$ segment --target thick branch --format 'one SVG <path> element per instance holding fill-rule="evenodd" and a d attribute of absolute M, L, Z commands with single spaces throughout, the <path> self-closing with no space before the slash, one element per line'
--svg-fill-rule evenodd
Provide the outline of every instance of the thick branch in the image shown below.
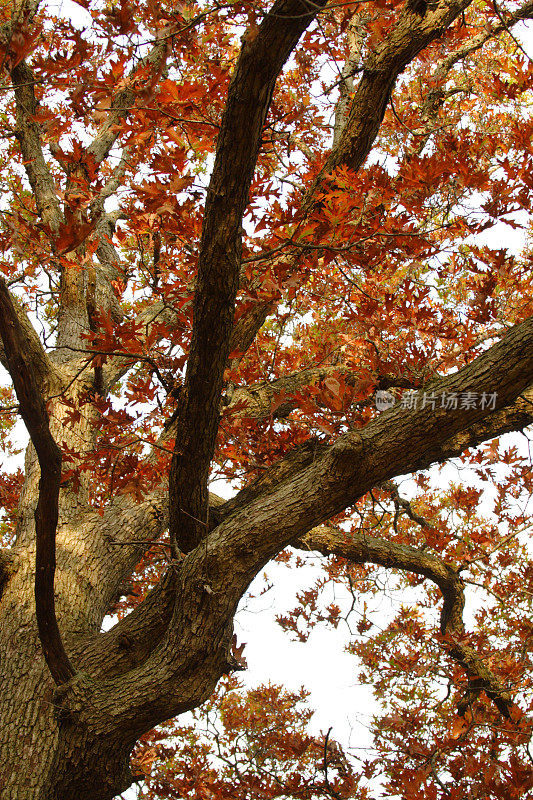
<path fill-rule="evenodd" d="M 349 534 L 327 526 L 318 526 L 292 545 L 307 550 L 316 550 L 325 555 L 338 555 L 354 563 L 373 563 L 389 568 L 413 572 L 429 579 L 439 587 L 444 599 L 441 615 L 441 631 L 445 638 L 445 645 L 448 652 L 466 671 L 470 685 L 475 687 L 476 691 L 484 690 L 504 716 L 511 718 L 514 705 L 510 696 L 497 678 L 472 647 L 464 643 L 465 632 L 463 618 L 463 611 L 465 602 L 463 582 L 457 570 L 435 555 L 379 538 L 356 533 Z"/>
<path fill-rule="evenodd" d="M 441 444 L 435 442 L 413 465 L 413 470 L 427 469 L 431 464 L 443 462 L 451 458 L 459 456 L 469 448 L 474 447 L 486 441 L 509 432 L 520 431 L 533 423 L 533 386 L 528 386 L 519 395 L 515 402 L 490 414 L 482 420 L 455 434 Z"/>
<path fill-rule="evenodd" d="M 33 73 L 25 62 L 21 62 L 10 72 L 15 92 L 16 109 L 17 113 L 16 120 L 17 127 L 16 135 L 19 142 L 24 164 L 29 181 L 33 191 L 37 208 L 42 220 L 54 234 L 58 231 L 63 221 L 63 215 L 60 208 L 56 187 L 43 153 L 38 123 L 35 118 L 38 107 L 38 103 L 35 97 Z"/>
<path fill-rule="evenodd" d="M 460 455 L 468 449 L 491 439 L 509 432 L 522 430 L 533 422 L 533 385 L 526 388 L 512 404 L 489 414 L 482 420 L 471 425 L 442 442 L 434 441 L 427 444 L 427 450 L 419 458 L 415 459 L 409 471 L 417 471 Z M 317 440 L 311 440 L 292 450 L 283 458 L 276 462 L 258 478 L 240 491 L 235 496 L 216 508 L 213 514 L 214 520 L 217 524 L 235 512 L 243 509 L 246 505 L 275 491 L 280 485 L 303 469 L 310 466 L 329 450 L 330 446 Z M 423 396 L 423 390 L 419 393 Z"/>
<path fill-rule="evenodd" d="M 247 32 L 229 89 L 226 108 L 221 123 L 214 166 L 207 196 L 199 257 L 198 278 L 193 311 L 193 331 L 184 389 L 184 400 L 178 421 L 176 445 L 170 475 L 170 530 L 172 539 L 185 551 L 192 549 L 206 532 L 208 495 L 207 482 L 218 429 L 220 398 L 232 331 L 241 260 L 242 220 L 259 149 L 262 131 L 278 75 L 302 34 L 322 7 L 326 0 L 312 3 L 301 0 L 278 0 L 264 19 L 257 32 Z"/>
<path fill-rule="evenodd" d="M 464 409 L 412 409 L 394 408 L 382 414 L 363 429 L 343 435 L 334 444 L 305 448 L 274 485 L 263 482 L 262 491 L 242 495 L 226 517 L 224 505 L 220 510 L 221 521 L 204 542 L 177 565 L 176 601 L 171 621 L 156 650 L 132 672 L 132 681 L 124 673 L 120 686 L 106 679 L 98 689 L 107 704 L 122 701 L 124 721 L 130 721 L 135 713 L 141 724 L 153 724 L 160 714 L 178 713 L 198 698 L 227 667 L 226 648 L 237 603 L 254 576 L 281 549 L 354 502 L 372 488 L 397 475 L 409 473 L 465 431 L 478 425 L 487 435 L 490 418 L 508 427 L 509 419 L 503 419 L 507 407 L 518 401 L 525 389 L 533 383 L 533 317 L 512 329 L 503 339 L 461 371 L 433 383 L 426 390 L 437 394 L 467 391 L 491 393 L 497 386 L 498 395 L 495 413 L 479 407 Z M 446 610 L 446 632 L 450 639 L 450 653 L 474 675 L 484 679 L 486 689 L 504 709 L 507 699 L 476 659 L 451 626 L 456 614 Z M 439 579 L 448 591 L 450 575 L 444 571 Z M 195 689 L 188 682 L 196 672 Z M 524 415 L 524 409 L 512 413 Z M 124 706 L 125 691 L 129 702 Z"/>
<path fill-rule="evenodd" d="M 349 167 L 354 172 L 358 171 L 370 152 L 379 130 L 396 80 L 406 66 L 427 46 L 438 37 L 469 4 L 472 0 L 455 0 L 447 3 L 441 3 L 423 17 L 406 9 L 401 13 L 396 24 L 381 44 L 368 56 L 353 98 L 348 119 L 344 116 L 342 136 L 336 136 L 336 144 L 314 182 L 306 194 L 302 206 L 302 214 L 305 220 L 320 202 L 320 192 L 332 171 L 341 166 Z M 259 303 L 239 319 L 235 326 L 232 336 L 231 349 L 244 351 L 249 347 L 273 306 L 275 300 L 266 300 Z M 296 271 L 305 252 L 304 248 L 295 250 L 283 269 L 286 274 Z"/>
<path fill-rule="evenodd" d="M 121 675 L 142 664 L 158 646 L 166 631 L 171 620 L 175 601 L 175 571 L 169 570 L 141 604 L 108 631 L 98 635 L 92 643 L 86 639 L 77 647 L 76 659 L 80 669 L 89 673 L 94 678 L 104 677 L 109 679 Z"/>
<path fill-rule="evenodd" d="M 425 408 L 409 409 L 395 407 L 381 414 L 364 428 L 344 435 L 315 454 L 309 451 L 306 464 L 273 487 L 269 484 L 266 473 L 261 480 L 266 483 L 265 491 L 254 492 L 253 485 L 243 490 L 242 503 L 235 499 L 234 511 L 210 536 L 215 548 L 224 546 L 227 559 L 230 550 L 237 562 L 244 561 L 254 571 L 294 538 L 343 510 L 372 488 L 395 476 L 415 471 L 443 458 L 449 457 L 485 439 L 529 422 L 531 417 L 528 393 L 522 402 L 520 397 L 533 382 L 533 317 L 512 329 L 502 340 L 461 370 L 426 387 L 426 397 L 436 396 L 435 408 L 426 403 Z M 487 393 L 497 392 L 495 412 L 480 407 L 447 409 L 438 401 L 442 394 L 468 392 Z"/>
<path fill-rule="evenodd" d="M 327 365 L 305 369 L 279 378 L 273 381 L 250 386 L 236 387 L 228 399 L 226 412 L 233 417 L 253 418 L 260 420 L 268 417 L 283 418 L 299 405 L 293 395 L 308 387 L 335 376 L 341 377 L 347 385 L 354 386 L 361 377 L 357 371 L 342 365 Z M 397 387 L 414 389 L 418 384 L 414 381 L 404 377 L 390 375 L 376 375 L 376 387 L 382 389 Z"/>
<path fill-rule="evenodd" d="M 397 24 L 367 60 L 351 106 L 349 118 L 338 145 L 331 153 L 306 199 L 306 205 L 315 201 L 316 192 L 326 176 L 341 164 L 355 171 L 359 170 L 369 153 L 383 119 L 396 79 L 405 68 L 418 54 L 441 34 L 462 11 L 467 8 L 472 0 L 453 0 L 439 4 L 434 10 L 430 10 L 422 17 L 414 11 L 403 11 Z"/>
<path fill-rule="evenodd" d="M 21 303 L 17 298 L 10 294 L 11 302 L 18 321 L 23 341 L 23 350 L 31 361 L 34 375 L 41 393 L 46 394 L 49 390 L 56 391 L 61 384 L 62 380 L 57 368 L 50 360 L 38 335 L 28 317 Z M 1 340 L 0 342 L 0 361 L 6 369 L 9 369 L 6 355 Z"/>
<path fill-rule="evenodd" d="M 35 376 L 30 354 L 25 351 L 26 337 L 4 281 L 0 279 L 0 332 L 9 369 L 20 406 L 20 411 L 38 456 L 41 473 L 38 502 L 35 514 L 36 540 L 36 560 L 35 595 L 37 624 L 44 656 L 53 678 L 58 685 L 66 682 L 75 674 L 63 647 L 55 612 L 54 577 L 56 564 L 55 553 L 55 541 L 58 516 L 58 505 L 61 475 L 61 453 L 50 432 L 47 410 Z"/>

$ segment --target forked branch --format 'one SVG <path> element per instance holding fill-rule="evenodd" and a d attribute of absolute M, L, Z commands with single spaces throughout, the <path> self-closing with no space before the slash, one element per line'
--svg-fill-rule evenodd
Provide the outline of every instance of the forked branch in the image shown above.
<path fill-rule="evenodd" d="M 278 468 L 277 481 L 263 480 L 248 488 L 218 509 L 220 521 L 202 544 L 180 560 L 170 559 L 168 568 L 175 573 L 174 597 L 152 595 L 146 606 L 140 605 L 132 623 L 139 646 L 119 637 L 128 626 L 120 623 L 108 638 L 113 652 L 98 650 L 91 665 L 104 673 L 86 706 L 86 715 L 102 720 L 101 710 L 117 702 L 117 712 L 106 722 L 110 734 L 126 725 L 137 735 L 165 717 L 185 711 L 205 698 L 227 668 L 232 622 L 239 599 L 264 565 L 281 550 L 356 501 L 374 487 L 395 476 L 417 470 L 419 463 L 437 459 L 446 449 L 446 442 L 479 425 L 478 442 L 498 433 L 497 423 L 509 430 L 510 419 L 504 414 L 533 383 L 533 318 L 513 327 L 504 338 L 467 366 L 425 388 L 436 393 L 466 391 L 485 393 L 499 387 L 495 412 L 486 408 L 448 409 L 426 407 L 408 410 L 398 407 L 382 413 L 365 427 L 341 436 L 332 444 L 318 442 L 316 447 L 304 447 Z M 435 580 L 448 599 L 443 621 L 448 652 L 512 719 L 516 716 L 505 690 L 491 673 L 486 671 L 462 634 L 460 578 L 432 557 L 407 550 L 396 554 L 395 565 L 415 569 Z M 142 645 L 160 607 L 161 615 L 156 649 Z M 524 409 L 516 409 L 516 423 L 529 419 Z M 120 672 L 120 681 L 105 677 L 109 669 L 115 675 Z M 384 563 L 390 563 L 390 550 L 381 555 Z M 466 436 L 462 448 L 473 442 L 473 437 Z M 120 653 L 125 644 L 132 655 Z"/>
<path fill-rule="evenodd" d="M 351 103 L 349 114 L 343 113 L 342 135 L 336 137 L 335 143 L 324 165 L 306 194 L 302 206 L 301 218 L 303 222 L 320 202 L 320 196 L 326 180 L 337 167 L 344 166 L 357 172 L 366 160 L 376 138 L 397 78 L 411 61 L 449 26 L 453 20 L 467 8 L 472 0 L 453 0 L 447 3 L 440 3 L 423 17 L 406 9 L 398 16 L 398 20 L 379 46 L 367 57 Z M 236 324 L 232 335 L 231 350 L 246 351 L 252 342 L 276 303 L 274 299 L 260 301 L 241 317 Z M 289 258 L 283 257 L 285 275 L 297 272 L 306 248 L 296 248 Z"/>

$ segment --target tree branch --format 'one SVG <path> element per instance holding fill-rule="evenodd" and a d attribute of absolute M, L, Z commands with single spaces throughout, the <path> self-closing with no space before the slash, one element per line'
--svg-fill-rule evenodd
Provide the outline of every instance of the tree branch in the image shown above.
<path fill-rule="evenodd" d="M 439 61 L 432 75 L 432 80 L 440 82 L 454 65 L 464 58 L 482 47 L 486 42 L 522 21 L 533 17 L 533 2 L 529 0 L 521 6 L 510 13 L 508 18 L 505 22 L 501 22 L 494 26 L 490 26 L 451 53 L 446 57 Z"/>
<path fill-rule="evenodd" d="M 121 265 L 120 257 L 111 240 L 115 229 L 115 221 L 111 215 L 103 213 L 97 224 L 95 232 L 98 237 L 98 245 L 96 254 L 101 267 L 95 267 L 95 293 L 94 302 L 95 308 L 99 313 L 104 315 L 109 314 L 114 321 L 121 321 L 123 314 L 113 288 L 112 281 L 125 278 Z"/>
<path fill-rule="evenodd" d="M 171 40 L 167 32 L 160 40 L 155 43 L 152 49 L 135 67 L 129 77 L 125 88 L 118 92 L 112 100 L 108 113 L 91 144 L 87 148 L 87 154 L 94 159 L 94 163 L 98 165 L 105 160 L 121 133 L 120 123 L 127 117 L 137 101 L 150 95 L 155 85 L 160 78 L 169 49 Z"/>
<path fill-rule="evenodd" d="M 242 417 L 260 420 L 270 416 L 277 418 L 283 418 L 296 408 L 298 404 L 293 395 L 305 388 L 316 384 L 330 377 L 340 376 L 349 387 L 355 385 L 361 376 L 354 370 L 341 364 L 312 367 L 279 378 L 273 381 L 249 386 L 238 386 L 232 392 L 224 411 L 234 417 Z M 420 384 L 405 377 L 390 375 L 376 375 L 376 387 L 382 389 L 397 387 L 414 389 Z"/>
<path fill-rule="evenodd" d="M 337 147 L 333 150 L 306 197 L 305 206 L 315 202 L 317 191 L 327 176 L 337 167 L 343 165 L 357 172 L 366 159 L 381 125 L 396 79 L 410 62 L 448 27 L 454 19 L 470 5 L 471 0 L 453 0 L 449 2 L 442 2 L 422 16 L 406 8 L 401 14 L 397 24 L 390 32 L 387 37 L 370 55 L 365 62 L 363 72 L 353 99 L 349 117 Z"/>
<path fill-rule="evenodd" d="M 238 386 L 227 392 L 223 400 L 222 412 L 232 418 L 242 418 L 260 420 L 267 418 L 284 419 L 299 405 L 294 395 L 307 387 L 314 385 L 331 377 L 340 376 L 349 387 L 355 385 L 361 376 L 357 372 L 343 365 L 338 365 L 327 365 L 305 369 L 281 377 L 275 380 L 249 386 Z M 391 375 L 376 375 L 376 387 L 380 389 L 395 387 L 414 389 L 418 387 L 419 382 L 404 377 Z M 176 438 L 177 418 L 166 428 L 160 439 L 160 443 Z"/>
<path fill-rule="evenodd" d="M 518 719 L 521 715 L 510 695 L 472 647 L 464 643 L 465 634 L 463 611 L 465 603 L 463 582 L 457 570 L 435 555 L 410 547 L 379 538 L 357 533 L 347 533 L 328 526 L 318 526 L 292 544 L 301 549 L 318 551 L 324 555 L 338 555 L 354 563 L 373 563 L 389 568 L 413 572 L 429 579 L 439 587 L 444 600 L 441 615 L 441 632 L 444 636 L 445 647 L 451 657 L 465 669 L 471 686 L 478 692 L 484 690 L 505 717 L 511 719 L 513 709 Z"/>
<path fill-rule="evenodd" d="M 412 472 L 461 452 L 468 447 L 530 421 L 533 412 L 529 400 L 533 376 L 533 317 L 510 330 L 504 338 L 464 368 L 425 387 L 426 397 L 470 391 L 489 394 L 497 390 L 496 408 L 494 412 L 479 407 L 450 409 L 426 404 L 424 408 L 408 409 L 397 406 L 379 415 L 364 428 L 347 433 L 329 445 L 321 444 L 316 454 L 309 449 L 300 468 L 288 471 L 286 478 L 273 485 L 268 479 L 268 472 L 256 483 L 266 488 L 254 490 L 254 483 L 227 504 L 233 508 L 228 518 L 224 517 L 224 506 L 219 510 L 223 521 L 210 537 L 215 537 L 217 552 L 224 542 L 225 558 L 232 557 L 243 565 L 239 580 L 246 571 L 244 563 L 249 564 L 253 574 L 288 542 L 348 507 L 372 488 L 395 476 Z"/>
<path fill-rule="evenodd" d="M 348 122 L 351 103 L 350 97 L 355 87 L 354 75 L 359 71 L 365 34 L 365 23 L 368 19 L 368 15 L 363 12 L 356 12 L 349 24 L 346 34 L 349 50 L 349 55 L 342 69 L 339 84 L 339 97 L 335 109 L 335 114 L 332 149 L 336 149 Z"/>
<path fill-rule="evenodd" d="M 18 320 L 23 341 L 23 349 L 31 361 L 34 375 L 41 393 L 56 392 L 62 384 L 63 379 L 57 367 L 50 360 L 38 335 L 28 317 L 20 301 L 10 293 L 10 297 L 13 308 Z M 0 361 L 5 368 L 9 370 L 7 359 L 2 342 L 0 340 Z"/>
<path fill-rule="evenodd" d="M 353 97 L 348 118 L 344 114 L 342 135 L 336 136 L 336 144 L 302 202 L 302 224 L 320 202 L 320 192 L 329 175 L 338 167 L 347 166 L 356 173 L 365 161 L 378 134 L 396 79 L 408 64 L 447 27 L 470 4 L 471 0 L 453 0 L 447 3 L 441 2 L 423 17 L 407 9 L 402 11 L 397 22 L 385 39 L 366 59 L 357 88 Z M 272 299 L 259 301 L 237 321 L 232 334 L 231 349 L 245 352 L 254 339 L 276 302 Z M 285 275 L 296 271 L 306 249 L 296 249 L 288 260 L 283 258 Z"/>
<path fill-rule="evenodd" d="M 38 107 L 34 89 L 34 79 L 32 71 L 23 60 L 12 69 L 11 76 L 14 88 L 16 107 L 16 135 L 19 142 L 25 169 L 34 194 L 37 209 L 43 221 L 56 234 L 63 222 L 63 216 L 60 206 L 55 183 L 44 157 L 38 123 L 35 118 Z"/>
<path fill-rule="evenodd" d="M 486 43 L 503 32 L 513 27 L 521 21 L 533 18 L 533 2 L 529 1 L 511 13 L 506 23 L 500 23 L 494 26 L 489 25 L 482 31 L 460 47 L 450 53 L 445 57 L 438 61 L 431 75 L 431 85 L 420 108 L 420 117 L 427 122 L 436 115 L 438 104 L 446 97 L 445 82 L 450 71 L 456 64 L 483 47 Z M 432 131 L 428 129 L 427 134 L 417 137 L 410 154 L 422 152 Z"/>
<path fill-rule="evenodd" d="M 430 445 L 426 453 L 413 464 L 413 470 L 417 471 L 428 468 L 431 464 L 443 462 L 460 455 L 470 448 L 496 437 L 510 432 L 522 430 L 533 423 L 533 384 L 524 389 L 513 403 L 490 414 L 482 420 L 455 434 L 441 444 L 437 443 Z"/>
<path fill-rule="evenodd" d="M 160 642 L 147 658 L 130 672 L 122 675 L 120 684 L 104 677 L 96 692 L 100 698 L 87 713 L 98 714 L 98 704 L 121 709 L 108 725 L 126 724 L 144 730 L 165 716 L 178 713 L 201 701 L 228 667 L 228 651 L 233 616 L 239 600 L 254 577 L 276 553 L 354 502 L 375 486 L 395 476 L 419 469 L 418 465 L 445 451 L 448 443 L 477 426 L 479 435 L 495 435 L 499 431 L 490 429 L 490 418 L 508 428 L 510 417 L 525 419 L 523 407 L 506 418 L 506 411 L 533 382 L 533 317 L 514 328 L 500 341 L 460 371 L 432 383 L 426 390 L 437 394 L 466 391 L 489 392 L 498 387 L 496 411 L 479 408 L 453 409 L 404 409 L 399 406 L 381 414 L 364 428 L 341 436 L 334 444 L 318 443 L 315 453 L 310 445 L 290 465 L 284 459 L 285 474 L 275 483 L 264 482 L 259 492 L 243 490 L 237 503 L 221 507 L 220 522 L 204 542 L 171 568 L 178 570 L 172 618 Z M 450 638 L 450 655 L 485 682 L 483 686 L 505 714 L 508 698 L 479 663 L 475 654 L 460 639 L 454 622 L 459 605 L 456 599 L 446 613 L 446 633 Z M 446 571 L 438 575 L 444 589 L 450 592 L 450 574 Z M 465 446 L 473 444 L 471 435 Z"/>
<path fill-rule="evenodd" d="M 167 630 L 174 609 L 176 589 L 175 571 L 171 569 L 163 577 L 155 587 L 147 596 L 144 601 L 106 632 L 96 636 L 93 641 L 84 640 L 77 648 L 76 655 L 79 668 L 91 674 L 93 678 L 115 678 L 144 663 L 158 646 Z"/>
<path fill-rule="evenodd" d="M 178 419 L 175 449 L 170 474 L 170 530 L 172 543 L 186 552 L 194 547 L 207 531 L 208 476 L 218 430 L 220 399 L 234 317 L 235 300 L 239 282 L 242 236 L 241 223 L 259 150 L 262 131 L 278 75 L 302 34 L 326 2 L 322 0 L 312 3 L 305 0 L 278 0 L 266 15 L 258 30 L 247 32 L 228 92 L 228 98 L 219 133 L 214 167 L 207 194 L 199 256 L 198 277 L 193 310 L 193 330 L 184 388 L 184 399 Z"/>
<path fill-rule="evenodd" d="M 50 432 L 47 410 L 35 376 L 30 354 L 25 351 L 26 337 L 4 281 L 0 279 L 0 332 L 8 365 L 20 406 L 20 411 L 38 456 L 41 473 L 38 503 L 35 513 L 36 547 L 35 595 L 37 626 L 45 660 L 55 681 L 59 685 L 68 681 L 75 674 L 63 646 L 55 612 L 54 577 L 56 564 L 55 555 L 55 541 L 58 516 L 58 505 L 61 475 L 61 453 Z"/>

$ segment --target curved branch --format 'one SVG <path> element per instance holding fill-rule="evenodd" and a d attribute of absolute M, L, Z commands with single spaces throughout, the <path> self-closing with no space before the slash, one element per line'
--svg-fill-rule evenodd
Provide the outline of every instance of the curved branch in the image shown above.
<path fill-rule="evenodd" d="M 109 630 L 96 636 L 93 641 L 84 640 L 79 646 L 76 653 L 77 661 L 80 669 L 89 673 L 94 678 L 104 678 L 111 679 L 123 674 L 145 662 L 159 644 L 167 630 L 174 608 L 176 587 L 175 570 L 169 570 L 140 605 L 134 609 Z"/>
<path fill-rule="evenodd" d="M 9 293 L 10 300 L 17 318 L 24 351 L 31 361 L 33 373 L 40 391 L 44 394 L 57 391 L 66 379 L 61 376 L 57 367 L 50 360 L 36 331 L 26 313 L 21 303 L 16 297 Z M 3 345 L 0 339 L 0 361 L 5 368 L 9 370 L 7 357 Z"/>
<path fill-rule="evenodd" d="M 470 448 L 496 437 L 510 432 L 522 430 L 533 423 L 533 384 L 521 391 L 515 402 L 493 412 L 486 417 L 452 436 L 441 444 L 435 442 L 428 449 L 426 453 L 413 464 L 414 471 L 428 468 L 431 464 L 440 463 L 460 455 Z"/>
<path fill-rule="evenodd" d="M 443 596 L 443 606 L 441 614 L 441 631 L 445 647 L 451 657 L 465 669 L 472 689 L 478 693 L 483 689 L 493 701 L 502 715 L 509 719 L 521 717 L 521 713 L 513 702 L 509 693 L 472 647 L 464 643 L 465 631 L 463 619 L 463 612 L 465 603 L 463 582 L 457 570 L 433 554 L 376 537 L 355 533 L 348 534 L 327 526 L 318 526 L 291 545 L 301 549 L 318 551 L 324 555 L 338 555 L 354 563 L 373 563 L 389 568 L 412 572 L 426 577 L 438 586 Z"/>
<path fill-rule="evenodd" d="M 468 449 L 505 433 L 522 430 L 533 423 L 533 384 L 522 391 L 514 403 L 488 414 L 483 420 L 474 423 L 443 441 L 435 440 L 428 445 L 424 454 L 414 458 L 412 463 L 403 472 L 413 472 L 428 468 L 432 464 L 444 462 L 460 455 Z M 296 476 L 298 472 L 311 466 L 332 448 L 324 442 L 312 439 L 290 451 L 287 455 L 275 463 L 258 478 L 240 491 L 232 498 L 217 506 L 214 515 L 214 521 L 218 524 L 234 513 L 242 510 L 249 504 L 264 498 L 278 489 L 281 484 Z M 356 501 L 360 495 L 354 494 L 346 503 L 345 507 Z M 359 431 L 363 442 L 366 428 Z M 384 483 L 376 480 L 372 487 Z M 395 474 L 403 474 L 401 470 Z"/>
<path fill-rule="evenodd" d="M 364 428 L 347 433 L 328 446 L 323 444 L 317 454 L 308 453 L 301 467 L 273 485 L 268 481 L 268 472 L 227 505 L 233 507 L 228 518 L 224 518 L 224 506 L 219 510 L 223 521 L 209 537 L 220 558 L 234 558 L 242 567 L 237 572 L 239 581 L 251 580 L 257 570 L 290 541 L 348 507 L 372 488 L 391 478 L 427 467 L 431 463 L 457 454 L 468 447 L 530 421 L 532 408 L 529 402 L 530 387 L 533 383 L 533 317 L 514 328 L 500 341 L 464 368 L 425 387 L 427 396 L 458 392 L 497 393 L 496 411 L 492 412 L 481 407 L 448 409 L 428 404 L 418 409 L 393 408 L 379 415 Z"/>
<path fill-rule="evenodd" d="M 281 549 L 354 502 L 372 488 L 390 478 L 417 469 L 416 465 L 467 429 L 477 425 L 488 431 L 491 414 L 487 409 L 474 408 L 450 410 L 426 407 L 418 410 L 395 408 L 383 413 L 360 431 L 348 433 L 332 444 L 321 443 L 314 454 L 310 446 L 292 466 L 285 462 L 286 472 L 274 486 L 263 483 L 262 491 L 238 494 L 239 503 L 220 507 L 221 522 L 202 543 L 174 566 L 177 576 L 174 609 L 166 631 L 147 659 L 117 680 L 105 678 L 95 688 L 86 714 L 98 713 L 98 707 L 117 703 L 120 707 L 108 726 L 149 727 L 166 715 L 180 713 L 201 701 L 227 668 L 232 620 L 239 600 L 257 573 Z M 533 317 L 512 329 L 504 338 L 460 371 L 431 384 L 431 392 L 489 391 L 498 386 L 498 402 L 494 420 L 502 423 L 501 415 L 533 382 Z M 483 669 L 473 651 L 461 641 L 457 626 L 459 603 L 455 599 L 444 615 L 451 655 L 483 683 L 483 687 L 504 710 L 507 704 L 506 695 Z M 428 569 L 448 592 L 453 582 L 447 569 L 438 573 L 435 561 L 416 564 Z M 414 564 L 412 551 L 404 552 L 404 564 Z"/>
<path fill-rule="evenodd" d="M 37 626 L 45 660 L 57 685 L 67 682 L 75 673 L 70 663 L 63 646 L 55 612 L 54 577 L 56 564 L 55 547 L 62 459 L 61 452 L 50 432 L 47 410 L 35 376 L 30 353 L 26 352 L 24 332 L 4 281 L 0 279 L 0 332 L 9 369 L 20 406 L 20 411 L 38 456 L 41 473 L 38 503 L 35 513 L 36 549 L 35 597 Z"/>

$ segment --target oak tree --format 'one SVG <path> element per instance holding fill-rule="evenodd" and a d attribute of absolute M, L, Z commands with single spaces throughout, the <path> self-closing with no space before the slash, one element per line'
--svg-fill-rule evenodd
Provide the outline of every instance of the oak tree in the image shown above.
<path fill-rule="evenodd" d="M 111 800 L 144 773 L 149 797 L 372 797 L 377 774 L 388 796 L 407 798 L 520 798 L 533 788 L 530 756 L 533 566 L 527 543 L 531 466 L 527 449 L 499 437 L 524 430 L 533 420 L 533 295 L 528 216 L 533 194 L 532 68 L 519 33 L 533 14 L 532 0 L 360 0 L 356 2 L 220 0 L 78 0 L 70 11 L 34 0 L 1 0 L 0 54 L 1 84 L 0 359 L 10 378 L 1 395 L 3 547 L 0 551 L 0 795 L 3 800 Z M 306 698 L 266 686 L 246 696 L 235 682 L 220 689 L 220 678 L 244 665 L 232 628 L 236 609 L 254 578 L 276 557 L 299 567 L 308 552 L 321 554 L 325 574 L 279 622 L 300 639 L 316 624 L 338 625 L 344 611 L 323 597 L 332 581 L 349 588 L 360 614 L 348 644 L 385 707 L 374 728 L 378 759 L 350 765 L 332 739 L 311 736 L 295 710 Z M 371 612 L 384 572 L 408 600 L 388 621 Z M 451 459 L 471 480 L 439 483 L 434 467 Z M 20 436 L 19 416 L 30 434 L 23 470 L 9 466 Z M 218 773 L 200 719 L 215 714 Z M 177 722 L 155 727 L 195 708 L 198 727 Z M 217 478 L 233 488 L 228 500 L 209 490 Z M 395 478 L 413 474 L 413 490 L 407 498 Z"/>

